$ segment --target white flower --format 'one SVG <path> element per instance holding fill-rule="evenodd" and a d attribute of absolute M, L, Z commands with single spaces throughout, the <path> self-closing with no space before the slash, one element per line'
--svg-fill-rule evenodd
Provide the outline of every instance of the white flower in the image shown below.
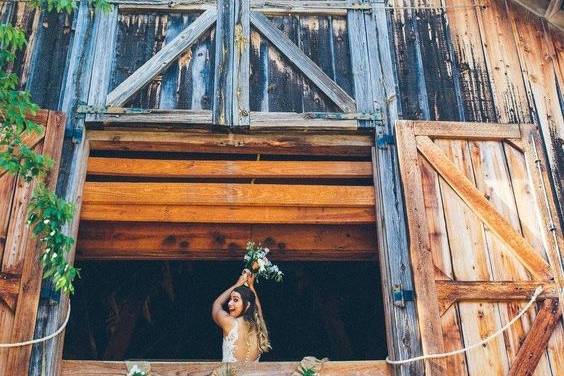
<path fill-rule="evenodd" d="M 53 231 L 50 232 L 49 236 L 53 236 L 55 233 L 54 229 Z"/>
<path fill-rule="evenodd" d="M 57 253 L 55 252 L 54 252 L 51 257 L 51 259 L 53 259 L 57 257 Z"/>
<path fill-rule="evenodd" d="M 258 259 L 257 262 L 258 264 L 260 269 L 263 270 L 265 266 L 265 261 L 262 259 Z"/>
<path fill-rule="evenodd" d="M 269 248 L 264 248 L 264 251 L 265 255 L 269 253 L 270 252 Z"/>
<path fill-rule="evenodd" d="M 49 224 L 50 222 L 50 220 L 48 219 L 46 219 L 42 222 L 45 224 Z"/>

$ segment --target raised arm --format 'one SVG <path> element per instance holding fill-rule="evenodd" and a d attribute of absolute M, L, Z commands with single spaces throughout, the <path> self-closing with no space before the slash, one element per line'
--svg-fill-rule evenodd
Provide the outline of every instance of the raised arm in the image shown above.
<path fill-rule="evenodd" d="M 258 294 L 254 287 L 255 277 L 254 275 L 250 274 L 248 278 L 248 283 L 249 287 L 251 290 L 255 295 L 255 301 L 257 309 L 257 312 L 260 318 L 263 319 L 262 309 L 258 295 Z"/>
<path fill-rule="evenodd" d="M 233 319 L 223 308 L 223 304 L 227 302 L 233 289 L 242 285 L 246 282 L 247 278 L 246 272 L 244 271 L 235 284 L 227 289 L 218 296 L 215 300 L 212 305 L 212 310 L 211 314 L 213 319 L 215 323 L 225 331 L 227 331 L 230 329 Z"/>

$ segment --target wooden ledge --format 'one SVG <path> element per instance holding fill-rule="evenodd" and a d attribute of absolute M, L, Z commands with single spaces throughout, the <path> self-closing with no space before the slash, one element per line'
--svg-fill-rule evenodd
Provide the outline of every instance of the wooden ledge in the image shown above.
<path fill-rule="evenodd" d="M 340 376 L 344 375 L 351 376 L 385 376 L 392 375 L 392 369 L 384 360 L 376 361 L 342 361 L 328 362 L 324 364 L 320 373 L 321 376 Z M 98 375 L 115 376 L 124 376 L 127 372 L 125 362 L 87 361 L 63 360 L 61 376 L 94 376 Z M 222 364 L 218 362 L 150 362 L 152 376 L 172 376 L 187 375 L 200 376 L 207 375 Z M 261 362 L 250 366 L 245 370 L 238 370 L 238 376 L 256 376 L 260 375 L 279 376 L 289 376 L 299 367 L 299 362 Z"/>

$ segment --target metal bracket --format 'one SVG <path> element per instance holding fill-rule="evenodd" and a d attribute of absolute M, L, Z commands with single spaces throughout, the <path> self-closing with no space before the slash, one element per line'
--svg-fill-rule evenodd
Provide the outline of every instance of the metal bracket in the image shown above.
<path fill-rule="evenodd" d="M 398 307 L 405 308 L 405 302 L 408 301 L 414 301 L 414 294 L 413 290 L 405 290 L 403 289 L 401 284 L 396 284 L 392 286 L 392 294 L 393 304 Z"/>

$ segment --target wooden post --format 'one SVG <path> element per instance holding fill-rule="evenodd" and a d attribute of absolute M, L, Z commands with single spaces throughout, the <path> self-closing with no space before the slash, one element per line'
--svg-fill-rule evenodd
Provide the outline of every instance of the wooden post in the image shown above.
<path fill-rule="evenodd" d="M 216 35 L 214 93 L 213 118 L 213 123 L 220 125 L 248 126 L 250 117 L 249 98 L 249 78 L 250 60 L 249 48 L 250 34 L 249 11 L 249 0 L 218 0 L 217 5 L 218 9 Z"/>
<path fill-rule="evenodd" d="M 387 346 L 392 359 L 404 359 L 416 356 L 421 354 L 417 316 L 413 302 L 406 302 L 404 307 L 395 306 L 392 297 L 393 286 L 399 286 L 406 290 L 413 290 L 412 274 L 408 251 L 405 218 L 401 193 L 396 150 L 392 144 L 373 149 L 373 163 L 375 194 L 377 198 L 376 216 L 377 234 L 386 322 Z M 393 37 L 388 28 L 386 11 L 381 7 L 385 2 L 364 0 L 363 4 L 373 3 L 377 6 L 370 15 L 361 10 L 349 10 L 347 18 L 357 110 L 361 112 L 380 110 L 386 115 L 382 126 L 376 128 L 376 138 L 393 134 L 393 125 L 398 116 L 398 110 L 394 77 L 394 70 L 390 48 L 389 38 Z M 423 375 L 423 363 L 415 362 L 394 369 L 396 375 Z M 368 121 L 361 121 L 360 126 L 370 125 Z"/>
<path fill-rule="evenodd" d="M 92 18 L 88 2 L 83 0 L 75 12 L 75 18 L 74 27 L 69 55 L 69 60 L 62 101 L 62 110 L 68 114 L 67 121 L 67 131 L 84 128 L 84 119 L 75 117 L 74 112 L 79 101 L 87 102 L 91 93 L 90 104 L 103 105 L 105 101 L 109 76 L 113 47 L 106 46 L 105 55 L 101 53 L 96 55 L 97 46 L 104 42 L 112 42 L 102 37 L 102 33 L 108 33 L 114 36 L 117 25 L 117 13 L 115 9 L 106 14 L 99 12 Z M 84 179 L 80 172 L 80 167 L 88 153 L 84 140 L 76 145 L 64 148 L 62 159 L 73 161 L 71 166 L 61 170 L 59 178 L 62 182 L 57 193 L 76 205 L 75 222 L 67 234 L 75 238 L 77 233 L 72 230 L 78 227 L 78 221 L 80 210 L 79 200 L 82 188 L 81 183 Z M 50 376 L 58 375 L 61 367 L 64 332 L 57 337 L 47 342 L 34 346 L 30 364 L 29 375 L 37 376 L 41 375 Z M 35 336 L 40 337 L 53 333 L 64 320 L 67 313 L 68 297 L 62 296 L 58 302 L 48 299 L 40 299 L 37 317 Z M 107 73 L 97 77 L 106 76 L 106 84 L 101 86 L 103 90 L 91 90 L 91 76 L 101 69 L 107 69 Z M 92 88 L 97 87 L 100 83 L 92 80 Z M 72 251 L 68 258 L 71 263 L 74 255 Z M 67 144 L 73 144 L 67 139 Z M 105 63 L 109 67 L 102 67 Z M 98 95 L 93 94 L 98 91 Z"/>

